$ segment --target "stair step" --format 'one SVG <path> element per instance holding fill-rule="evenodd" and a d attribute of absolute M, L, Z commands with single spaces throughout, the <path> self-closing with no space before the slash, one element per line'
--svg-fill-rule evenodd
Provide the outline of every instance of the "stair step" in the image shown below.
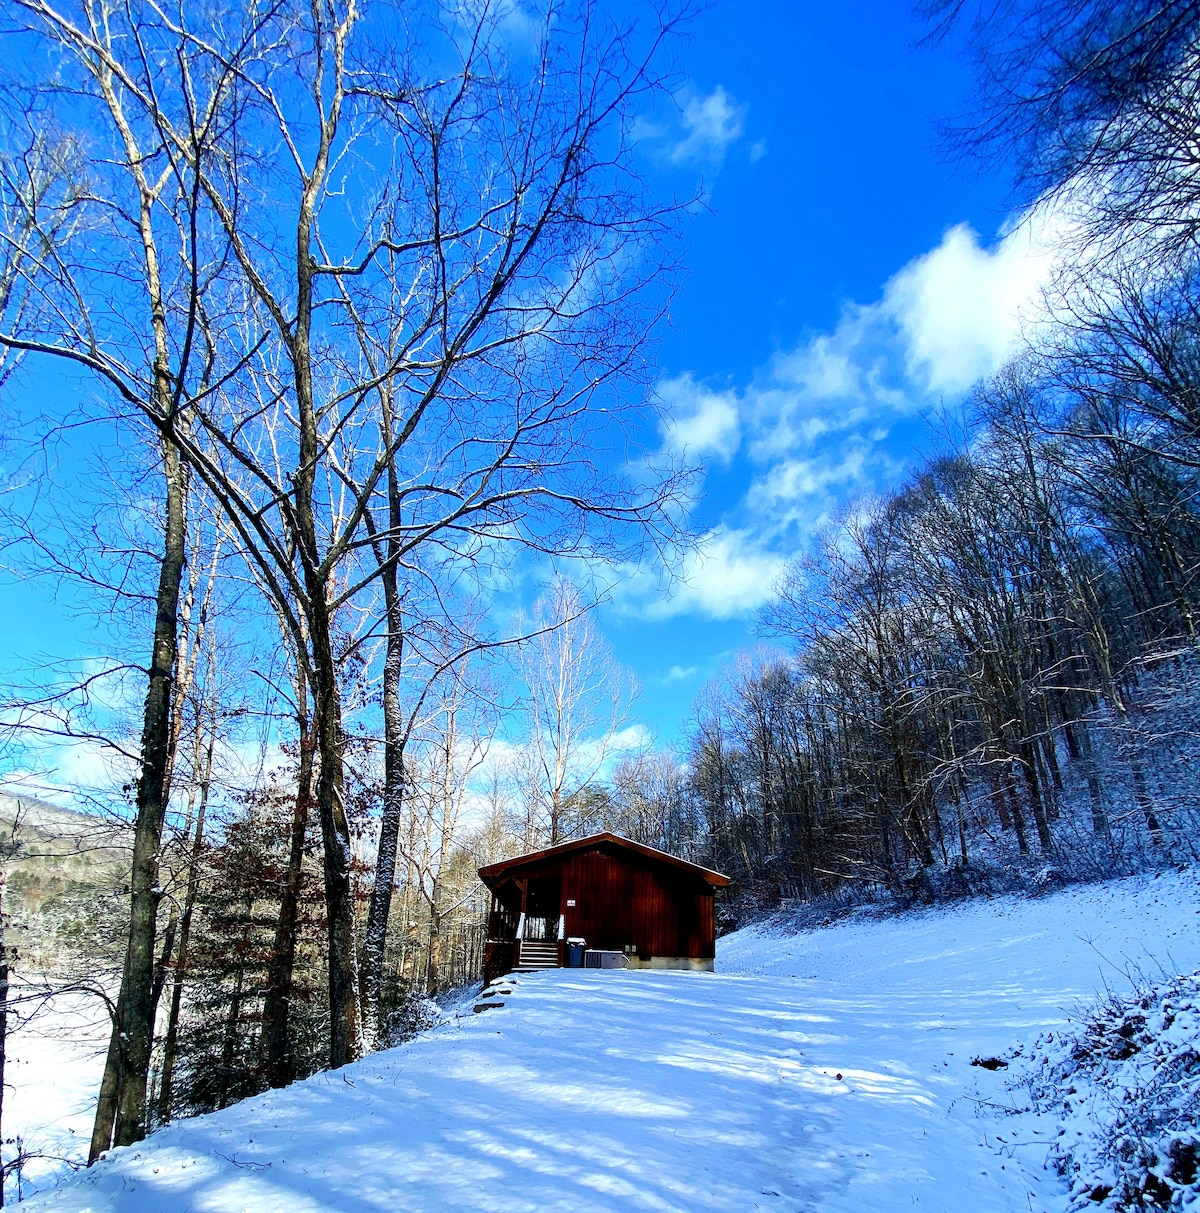
<path fill-rule="evenodd" d="M 519 950 L 516 971 L 535 971 L 559 967 L 558 947 L 554 941 L 522 941 Z"/>

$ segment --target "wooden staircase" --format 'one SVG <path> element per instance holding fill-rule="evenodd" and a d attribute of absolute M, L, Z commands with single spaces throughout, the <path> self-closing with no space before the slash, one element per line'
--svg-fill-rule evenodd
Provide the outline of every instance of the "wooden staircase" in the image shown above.
<path fill-rule="evenodd" d="M 516 967 L 517 972 L 533 971 L 559 967 L 558 943 L 552 940 L 522 940 L 519 945 L 518 963 Z"/>

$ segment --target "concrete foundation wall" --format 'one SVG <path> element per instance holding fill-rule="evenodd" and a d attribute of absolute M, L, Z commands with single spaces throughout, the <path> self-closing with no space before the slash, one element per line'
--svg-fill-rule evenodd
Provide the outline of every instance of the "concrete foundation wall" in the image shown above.
<path fill-rule="evenodd" d="M 627 967 L 631 969 L 661 969 L 703 971 L 714 972 L 714 958 L 708 958 L 654 956 L 649 957 L 627 956 Z"/>

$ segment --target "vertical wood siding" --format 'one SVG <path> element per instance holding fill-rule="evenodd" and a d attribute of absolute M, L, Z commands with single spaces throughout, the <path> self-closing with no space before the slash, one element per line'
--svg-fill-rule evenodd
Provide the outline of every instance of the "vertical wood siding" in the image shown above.
<path fill-rule="evenodd" d="M 639 956 L 713 958 L 715 937 L 712 888 L 702 879 L 631 853 L 599 848 L 548 862 L 537 874 L 550 876 L 553 868 L 561 873 L 563 912 L 567 936 L 584 937 L 589 948 L 620 950 L 634 944 Z M 577 902 L 574 907 L 566 905 L 569 899 Z"/>

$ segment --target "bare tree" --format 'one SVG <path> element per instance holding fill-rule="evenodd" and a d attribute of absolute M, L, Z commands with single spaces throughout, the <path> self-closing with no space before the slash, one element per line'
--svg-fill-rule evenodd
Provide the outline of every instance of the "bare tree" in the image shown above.
<path fill-rule="evenodd" d="M 999 3 L 977 3 L 973 0 L 928 0 L 922 5 L 940 36 L 957 29 L 963 33 L 977 66 L 980 107 L 959 135 L 974 147 L 1016 156 L 1025 205 L 1052 197 L 1069 212 L 1085 260 L 1123 256 L 1134 246 L 1140 255 L 1173 265 L 1192 257 L 1200 230 L 1200 165 L 1194 135 L 1200 116 L 1200 6 L 1192 0 L 1003 0 Z"/>
<path fill-rule="evenodd" d="M 651 751 L 622 759 L 614 768 L 611 779 L 612 826 L 618 833 L 650 846 L 669 851 L 684 858 L 692 858 L 696 853 L 700 831 L 687 790 L 686 772 L 674 754 L 668 751 Z"/>
<path fill-rule="evenodd" d="M 295 786 L 288 841 L 288 853 L 270 961 L 267 970 L 263 1004 L 261 1049 L 267 1081 L 273 1088 L 287 1085 L 295 1076 L 290 1060 L 289 1033 L 294 974 L 298 944 L 299 914 L 307 833 L 310 823 L 315 777 L 315 756 L 310 699 L 305 664 L 292 649 L 292 637 L 283 616 L 278 619 L 282 646 L 289 654 L 293 686 L 291 705 L 295 728 Z"/>
<path fill-rule="evenodd" d="M 181 282 L 165 264 L 177 248 L 178 223 L 187 223 L 187 205 L 172 215 L 164 248 L 164 225 L 154 216 L 164 190 L 177 184 L 169 168 L 165 173 L 130 117 L 128 99 L 106 63 L 93 59 L 87 65 L 92 97 L 107 116 L 116 146 L 104 220 L 109 238 L 123 242 L 145 288 L 140 307 L 120 314 L 122 351 L 101 347 L 76 287 L 87 266 L 74 261 L 74 247 L 81 240 L 103 244 L 94 225 L 74 222 L 91 190 L 38 196 L 24 235 L 9 235 L 10 254 L 22 265 L 23 307 L 9 322 L 3 342 L 9 352 L 47 351 L 93 367 L 134 407 L 162 418 L 177 418 L 186 401 L 186 384 L 203 380 L 207 363 L 203 341 L 196 340 L 200 321 L 195 277 L 184 274 Z M 174 436 L 162 429 L 160 441 L 164 500 L 162 546 L 139 761 L 128 952 L 92 1148 L 92 1157 L 112 1143 L 124 1144 L 144 1136 L 147 1075 L 153 1031 L 152 1000 L 159 853 L 169 791 L 173 683 L 177 653 L 178 617 L 185 548 L 187 477 Z M 69 224 L 73 225 L 71 252 L 39 257 L 51 233 Z M 50 317 L 65 320 L 67 331 L 47 332 Z M 171 324 L 182 314 L 186 319 L 183 341 Z M 195 191 L 190 216 L 195 220 Z"/>
<path fill-rule="evenodd" d="M 580 816 L 580 793 L 598 777 L 612 754 L 618 732 L 625 721 L 635 690 L 631 676 L 616 663 L 607 645 L 595 627 L 593 614 L 580 589 L 559 575 L 533 609 L 533 637 L 520 647 L 518 663 L 527 694 L 524 713 L 530 736 L 519 757 L 520 779 L 527 802 L 525 810 L 525 844 L 530 847 L 544 842 L 554 846 L 588 825 L 586 813 Z"/>
<path fill-rule="evenodd" d="M 7 861 L 16 850 L 17 823 L 14 822 L 11 836 L 0 844 L 0 860 L 5 862 L 0 868 L 0 1151 L 5 1140 L 3 1136 L 3 1118 L 5 1066 L 8 1036 L 8 1019 L 10 948 L 7 938 L 8 915 L 6 910 L 5 899 Z M 0 1152 L 0 1207 L 4 1206 L 4 1189 L 8 1171 L 2 1152 Z"/>
<path fill-rule="evenodd" d="M 22 113 L 15 122 L 6 113 L 1 124 L 5 147 L 0 153 L 0 316 L 5 326 L 18 325 L 29 302 L 31 280 L 45 263 L 57 256 L 61 245 L 68 241 L 75 222 L 73 204 L 79 184 L 76 169 L 77 161 L 70 143 L 51 139 Z M 9 1005 L 11 947 L 6 938 L 7 915 L 4 898 L 6 878 L 5 865 L 0 862 L 0 1144 L 4 1142 L 2 1126 Z M 20 360 L 21 351 L 0 345 L 0 388 L 6 383 Z M 6 860 L 16 853 L 18 825 L 15 820 L 10 837 L 0 842 L 0 861 Z M 0 1153 L 0 1208 L 4 1205 L 4 1189 L 8 1170 Z"/>
<path fill-rule="evenodd" d="M 465 893 L 447 895 L 452 853 L 462 845 L 463 818 L 471 777 L 483 764 L 495 725 L 484 700 L 473 692 L 466 663 L 460 663 L 440 682 L 438 695 L 421 728 L 420 751 L 411 776 L 414 787 L 408 798 L 407 827 L 400 841 L 400 850 L 417 891 L 427 907 L 429 923 L 426 960 L 426 992 L 431 996 L 439 992 L 443 923 L 456 907 L 472 897 L 477 889 L 472 879 Z"/>
<path fill-rule="evenodd" d="M 161 436 L 169 468 L 186 468 L 217 500 L 292 637 L 312 701 L 317 814 L 321 823 L 329 941 L 332 1065 L 357 1057 L 362 1039 L 342 750 L 344 731 L 335 625 L 340 609 L 370 595 L 384 569 L 431 565 L 436 551 L 464 577 L 500 543 L 516 540 L 544 551 L 614 555 L 671 532 L 672 473 L 651 484 L 618 483 L 604 464 L 621 449 L 620 413 L 643 377 L 640 352 L 664 301 L 655 291 L 672 214 L 644 196 L 633 172 L 628 128 L 642 99 L 661 84 L 654 61 L 675 20 L 669 16 L 640 31 L 603 22 L 586 1 L 544 12 L 532 56 L 506 56 L 495 13 L 446 24 L 433 12 L 362 14 L 353 2 L 284 5 L 238 14 L 154 12 L 152 19 L 89 2 L 67 13 L 42 0 L 22 0 L 28 28 L 57 46 L 96 106 L 92 117 L 121 148 L 122 188 L 96 200 L 100 210 L 131 193 L 134 239 L 93 240 L 87 278 L 63 265 L 41 287 L 46 306 L 5 344 L 63 357 L 97 371 Z M 136 343 L 95 300 L 115 283 L 151 306 L 151 373 L 144 384 L 127 364 Z M 386 528 L 368 535 L 366 520 L 392 469 L 403 467 L 399 512 L 385 508 Z M 177 236 L 177 299 L 163 288 L 158 222 Z M 133 1084 L 115 1140 L 140 1133 Z M 368 547 L 392 543 L 383 562 L 365 560 Z M 177 363 L 199 346 L 205 371 Z M 396 402 L 390 422 L 381 409 L 385 385 Z M 154 924 L 139 912 L 139 940 Z M 363 351 L 387 351 L 383 365 Z"/>

